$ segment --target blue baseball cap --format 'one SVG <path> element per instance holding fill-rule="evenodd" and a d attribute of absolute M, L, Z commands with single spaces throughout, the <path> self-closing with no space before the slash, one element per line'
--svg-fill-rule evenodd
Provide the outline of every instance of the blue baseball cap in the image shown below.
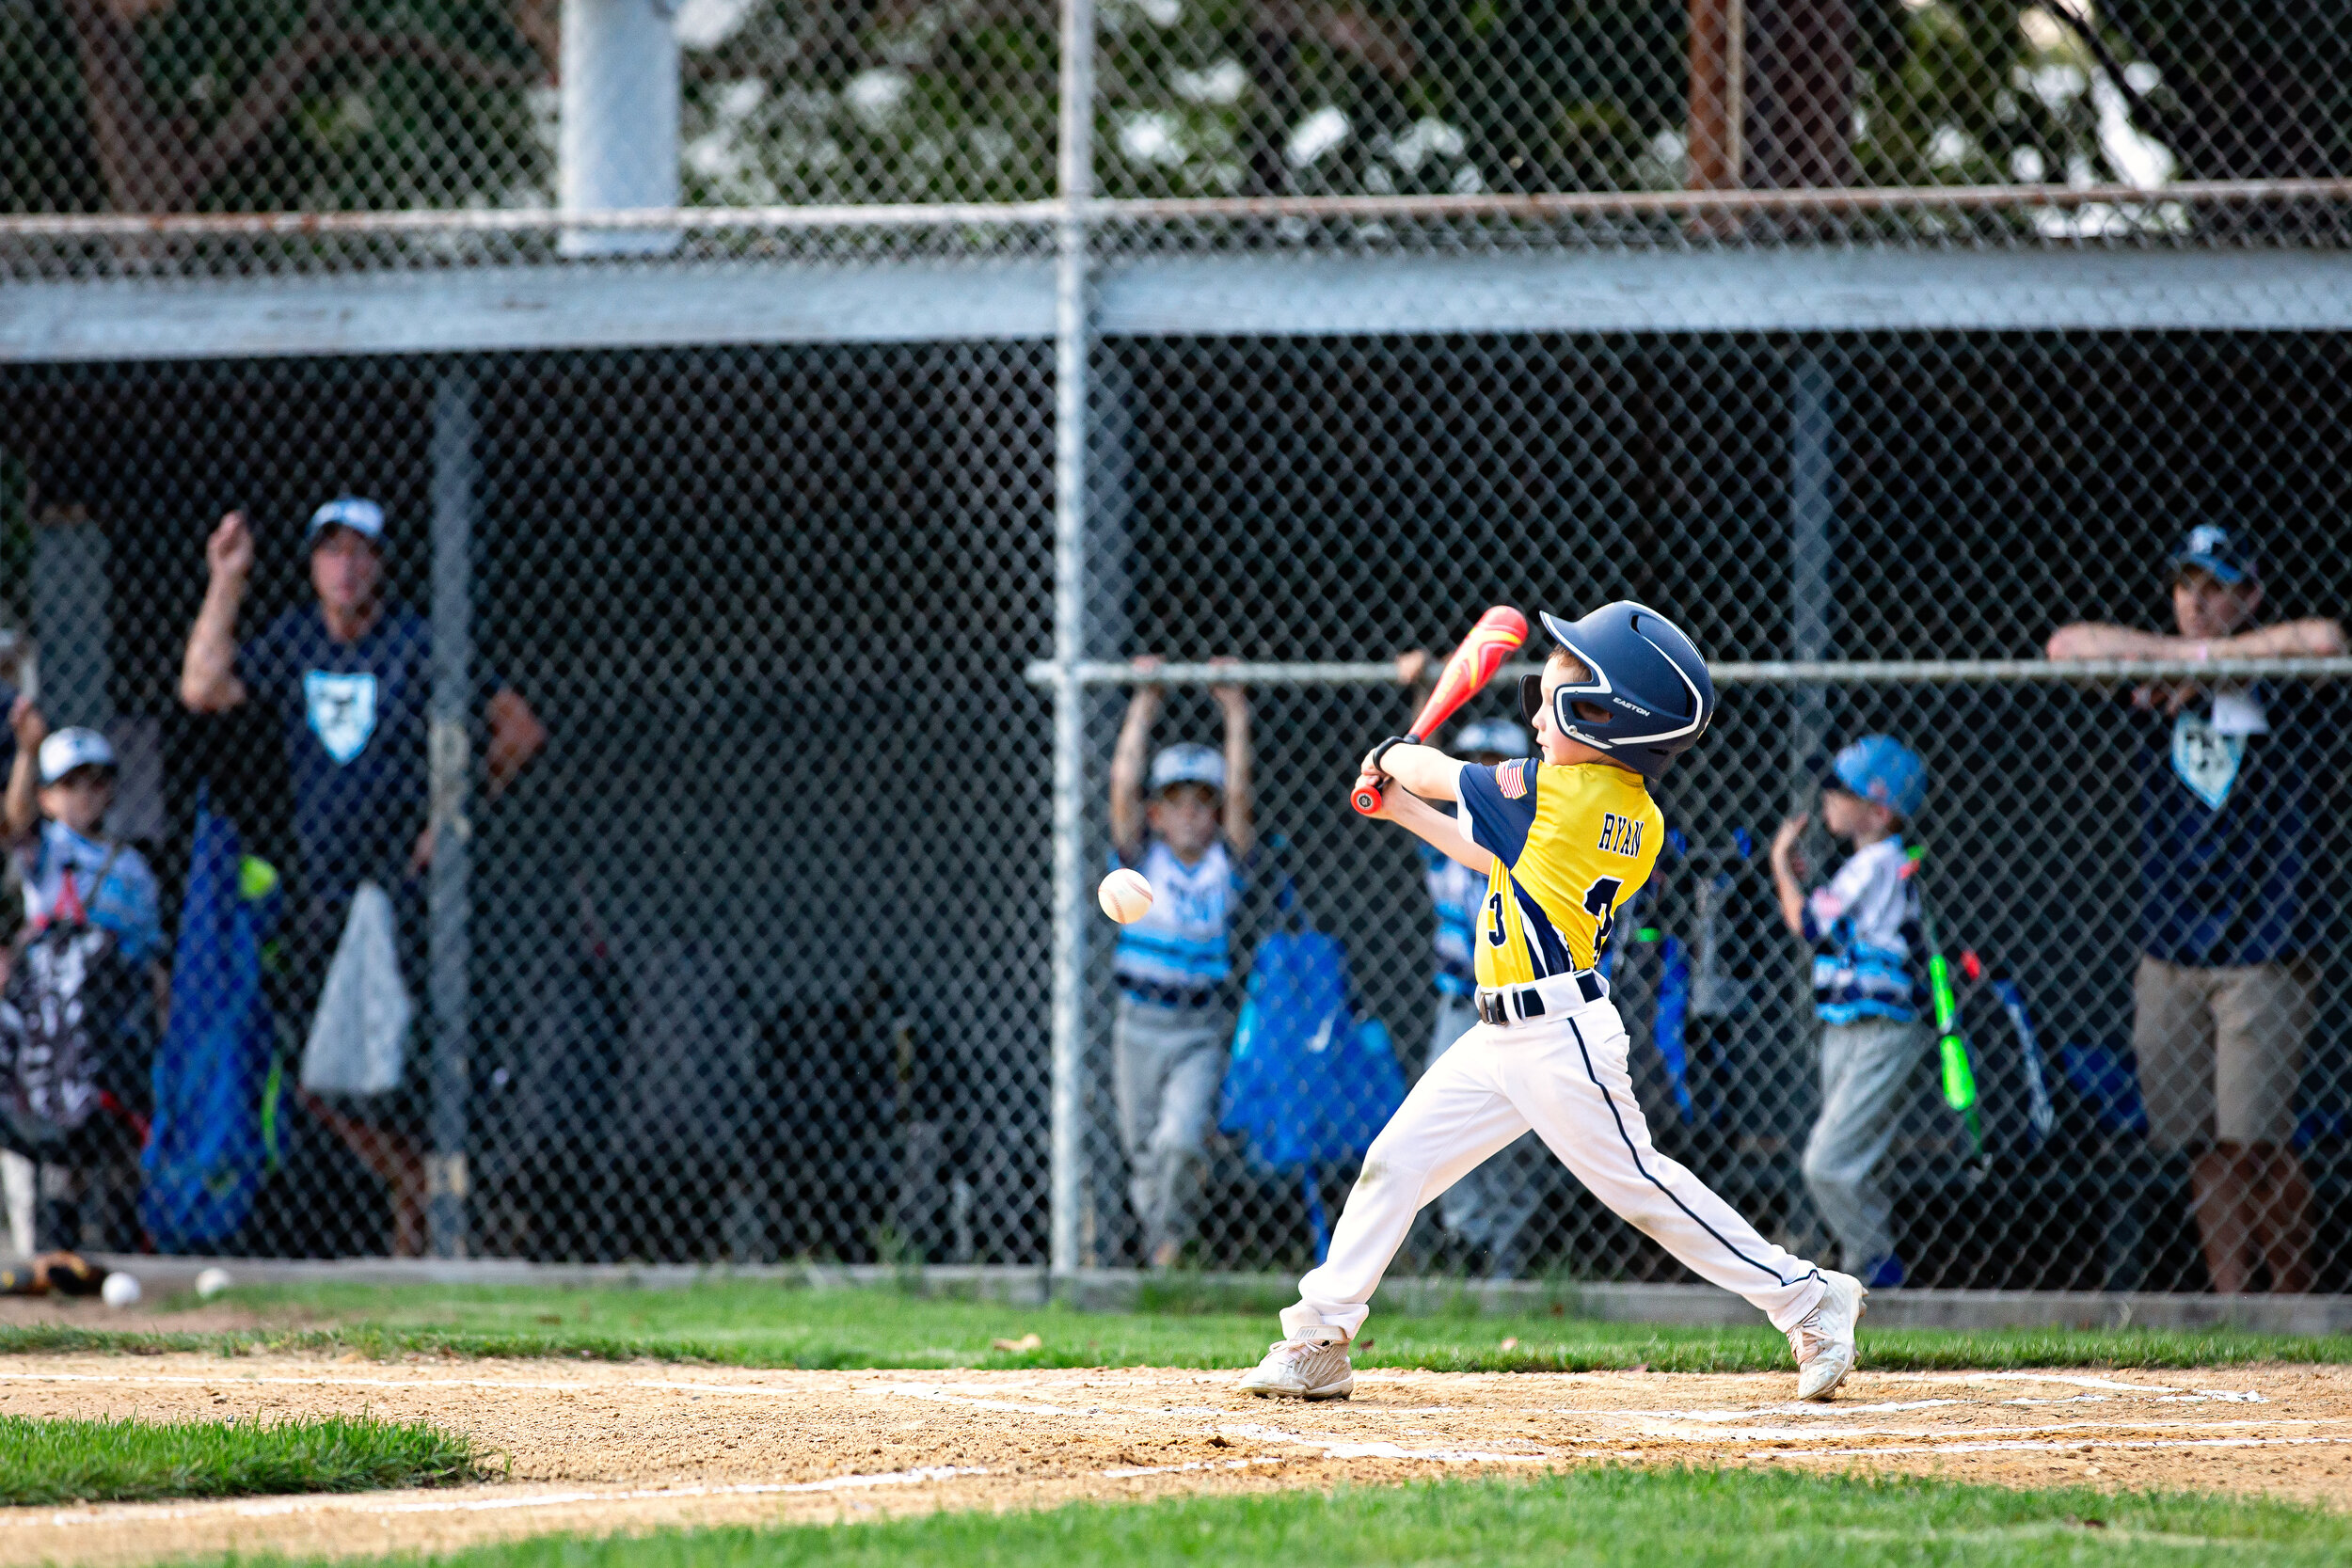
<path fill-rule="evenodd" d="M 2259 578 L 2257 553 L 2251 541 L 2223 526 L 2208 524 L 2193 527 L 2169 559 L 2174 572 L 2190 566 L 2204 570 L 2224 585 L 2234 585 Z"/>
<path fill-rule="evenodd" d="M 306 546 L 314 546 L 326 530 L 335 527 L 346 528 L 380 546 L 385 526 L 383 507 L 372 499 L 345 495 L 321 505 L 310 517 L 306 536 Z"/>
<path fill-rule="evenodd" d="M 1914 751 L 1890 736 L 1873 735 L 1858 738 L 1836 753 L 1823 787 L 1835 787 L 1882 805 L 1905 817 L 1915 816 L 1925 800 L 1926 775 L 1923 762 Z"/>

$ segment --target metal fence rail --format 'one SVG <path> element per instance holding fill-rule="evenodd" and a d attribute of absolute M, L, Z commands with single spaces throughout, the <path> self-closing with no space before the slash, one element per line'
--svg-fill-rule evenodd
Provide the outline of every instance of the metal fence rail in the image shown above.
<path fill-rule="evenodd" d="M 1728 661 L 1709 666 L 1718 686 L 1745 686 L 2058 683 L 2083 684 L 2118 681 L 2312 679 L 2352 676 L 2352 657 L 2229 658 L 2198 660 L 2158 658 L 2050 661 L 2015 659 Z M 1202 685 L 1230 681 L 1253 686 L 1379 686 L 1399 684 L 1395 662 L 1273 663 L 1238 660 L 1226 663 L 1080 662 L 1073 673 L 1080 685 L 1106 687 Z M 1060 668 L 1046 660 L 1030 664 L 1025 675 L 1033 685 L 1053 686 L 1060 680 Z M 1502 665 L 1495 679 L 1502 681 L 1541 673 L 1540 663 L 1523 662 Z"/>

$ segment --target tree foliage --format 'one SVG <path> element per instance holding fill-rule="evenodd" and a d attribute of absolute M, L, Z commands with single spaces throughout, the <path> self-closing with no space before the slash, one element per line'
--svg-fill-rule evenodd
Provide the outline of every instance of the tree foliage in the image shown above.
<path fill-rule="evenodd" d="M 144 211 L 496 205 L 550 202 L 559 0 L 0 0 L 0 205 L 18 211 Z M 1683 183 L 1689 0 L 1099 0 L 1097 188 L 1112 196 L 1656 188 Z M 2315 0 L 1750 0 L 1749 183 L 1919 183 L 2322 173 L 2347 162 L 2352 24 Z M 683 173 L 688 200 L 701 203 L 1014 200 L 1055 190 L 1056 20 L 1053 0 L 685 0 Z"/>

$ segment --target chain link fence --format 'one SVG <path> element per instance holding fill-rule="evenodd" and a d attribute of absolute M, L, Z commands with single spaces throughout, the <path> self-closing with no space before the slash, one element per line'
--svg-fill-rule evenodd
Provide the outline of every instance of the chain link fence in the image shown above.
<path fill-rule="evenodd" d="M 1348 811 L 1355 760 L 1418 705 L 1399 656 L 1447 649 L 1489 603 L 1566 613 L 1632 596 L 1677 617 L 1718 667 L 1717 726 L 1658 789 L 1671 835 L 1606 959 L 1656 1144 L 1806 1256 L 1971 1288 L 2346 1289 L 2352 1072 L 2337 979 L 2343 492 L 2352 477 L 2344 26 L 2327 8 L 1884 0 L 1402 5 L 781 6 L 756 0 L 413 5 L 24 0 L 0 13 L 0 614 L 18 716 L 10 1030 L 24 1077 L 40 939 L 87 905 L 128 977 L 92 1117 L 14 1125 L 14 1239 L 230 1253 L 1298 1269 L 1311 1259 L 1379 1116 L 1463 1019 L 1427 867 L 1407 837 Z M 1903 835 L 1953 987 L 1976 1079 L 1973 1119 L 1944 1103 L 1931 1022 L 1832 1159 L 1809 943 L 1785 928 L 1770 847 L 1794 814 L 1808 885 L 1841 863 L 1819 800 L 1831 752 L 1877 733 L 1918 753 L 1929 788 Z M 1112 854 L 1114 749 L 1141 688 L 1167 693 L 1148 738 L 1248 755 L 1250 861 L 1192 1069 L 1122 1080 L 1114 1025 L 1139 1004 L 1091 895 Z M 1684 1278 L 1539 1150 L 1518 1148 L 1422 1217 L 1398 1268 L 1525 1277 Z M 1349 977 L 1331 1057 L 1272 1096 L 1231 1072 L 1230 1040 L 1263 938 L 1330 935 Z M 40 737 L 80 725 L 106 737 L 112 796 L 41 776 Z M 1851 1224 L 1856 1158 L 1892 1205 L 1883 1231 Z M 1284 1139 L 1279 1111 L 1330 1102 L 1320 1133 Z M 1502 681 L 1462 721 L 1515 718 Z M 2252 550 L 2261 592 L 2216 587 Z"/>

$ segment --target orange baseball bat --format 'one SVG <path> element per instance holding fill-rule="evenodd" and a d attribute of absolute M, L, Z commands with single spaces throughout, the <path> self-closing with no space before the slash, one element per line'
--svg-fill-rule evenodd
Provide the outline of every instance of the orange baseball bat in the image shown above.
<path fill-rule="evenodd" d="M 1523 646 L 1530 633 L 1527 619 L 1510 606 L 1495 606 L 1486 610 L 1450 657 L 1405 738 L 1406 744 L 1420 744 L 1488 683 L 1508 655 Z M 1353 792 L 1352 804 L 1359 813 L 1369 816 L 1381 810 L 1384 799 L 1378 785 L 1362 784 Z"/>

